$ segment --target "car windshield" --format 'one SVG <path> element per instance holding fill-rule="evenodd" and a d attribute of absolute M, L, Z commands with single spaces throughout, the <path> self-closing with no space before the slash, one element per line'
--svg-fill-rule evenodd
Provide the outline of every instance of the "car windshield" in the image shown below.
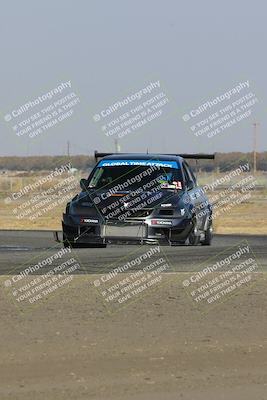
<path fill-rule="evenodd" d="M 109 189 L 112 187 L 116 187 L 118 191 L 123 190 L 136 190 L 141 188 L 141 190 L 152 190 L 153 187 L 158 187 L 158 190 L 165 189 L 182 189 L 182 177 L 180 169 L 176 168 L 154 166 L 138 166 L 120 165 L 118 166 L 102 166 L 97 168 L 89 182 L 89 188 L 93 188 L 98 189 L 102 188 Z M 177 187 L 177 183 L 179 183 L 179 187 Z"/>

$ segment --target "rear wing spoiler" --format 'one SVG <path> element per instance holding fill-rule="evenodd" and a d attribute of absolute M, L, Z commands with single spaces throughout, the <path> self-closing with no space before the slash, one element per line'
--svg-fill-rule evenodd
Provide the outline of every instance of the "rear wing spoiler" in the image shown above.
<path fill-rule="evenodd" d="M 175 156 L 179 156 L 186 159 L 197 159 L 195 160 L 204 159 L 215 159 L 215 153 L 213 154 L 206 154 L 200 153 L 198 154 L 159 154 L 157 155 Z M 109 153 L 94 151 L 95 162 L 99 161 L 97 160 L 104 157 L 117 154 L 122 155 L 129 155 L 129 156 L 134 153 Z M 154 153 L 153 156 L 155 155 Z"/>
<path fill-rule="evenodd" d="M 168 155 L 179 156 L 186 159 L 215 159 L 215 153 L 213 154 L 195 153 L 197 154 L 165 154 Z"/>

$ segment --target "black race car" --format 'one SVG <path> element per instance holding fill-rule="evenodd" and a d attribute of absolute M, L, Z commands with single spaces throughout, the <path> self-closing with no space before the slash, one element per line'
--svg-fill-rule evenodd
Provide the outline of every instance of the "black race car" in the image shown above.
<path fill-rule="evenodd" d="M 79 247 L 106 247 L 107 243 L 154 243 L 169 244 L 210 245 L 212 240 L 212 208 L 202 188 L 197 185 L 195 175 L 185 159 L 214 159 L 214 155 L 196 154 L 175 155 L 165 154 L 115 154 L 95 152 L 96 164 L 92 171 L 87 179 L 81 179 L 80 184 L 82 191 L 78 194 L 67 204 L 62 223 L 64 246 Z"/>

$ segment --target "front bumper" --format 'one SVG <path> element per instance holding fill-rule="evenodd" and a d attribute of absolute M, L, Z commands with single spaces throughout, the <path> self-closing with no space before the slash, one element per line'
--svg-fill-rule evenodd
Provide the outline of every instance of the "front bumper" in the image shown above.
<path fill-rule="evenodd" d="M 143 219 L 131 219 L 122 221 L 116 220 L 103 221 L 95 220 L 98 222 L 85 222 L 81 223 L 80 218 L 75 217 L 64 214 L 62 223 L 63 233 L 66 240 L 73 243 L 89 244 L 100 243 L 125 243 L 130 242 L 145 243 L 150 242 L 167 243 L 185 241 L 194 227 L 192 219 L 183 217 L 177 218 L 155 218 L 150 217 Z"/>

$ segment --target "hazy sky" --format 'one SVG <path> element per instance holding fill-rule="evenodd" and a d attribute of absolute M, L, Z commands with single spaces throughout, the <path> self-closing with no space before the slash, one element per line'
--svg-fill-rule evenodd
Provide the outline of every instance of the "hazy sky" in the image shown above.
<path fill-rule="evenodd" d="M 240 0 L 230 1 L 204 0 L 200 1 L 114 0 L 99 1 L 39 0 L 1 1 L 0 19 L 1 63 L 1 90 L 0 113 L 1 155 L 38 155 L 66 153 L 69 140 L 71 154 L 89 154 L 95 149 L 110 151 L 114 149 L 114 136 L 107 137 L 101 129 L 101 124 L 93 121 L 93 116 L 119 100 L 123 99 L 147 86 L 151 82 L 159 81 L 169 101 L 167 114 L 150 122 L 139 131 L 132 132 L 119 141 L 122 151 L 147 151 L 156 152 L 252 151 L 252 122 L 260 122 L 258 146 L 259 150 L 267 150 L 266 119 L 267 94 L 266 87 L 266 38 L 267 30 L 266 17 L 267 7 L 264 1 L 245 2 Z M 245 81 L 249 81 L 249 90 L 244 89 L 236 98 L 252 91 L 259 101 L 252 108 L 252 115 L 211 138 L 205 135 L 195 136 L 188 122 L 183 121 L 182 116 L 202 104 L 221 95 Z M 27 134 L 19 137 L 13 129 L 13 121 L 17 123 L 20 117 L 13 118 L 11 122 L 4 121 L 4 116 L 67 81 L 71 81 L 71 89 L 63 93 L 74 92 L 80 101 L 73 109 L 73 115 L 46 131 L 33 138 L 28 138 Z M 24 116 L 29 116 L 49 105 L 51 101 L 46 100 Z M 228 99 L 210 111 L 205 117 L 229 104 Z M 131 104 L 137 106 L 140 100 Z"/>

